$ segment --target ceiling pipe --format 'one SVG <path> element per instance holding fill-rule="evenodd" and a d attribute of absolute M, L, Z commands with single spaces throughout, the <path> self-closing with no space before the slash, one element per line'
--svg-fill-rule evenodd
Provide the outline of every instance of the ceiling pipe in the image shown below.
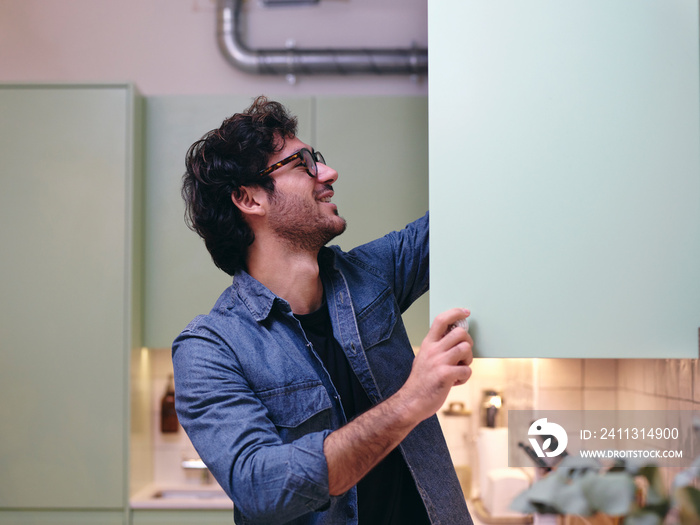
<path fill-rule="evenodd" d="M 250 49 L 241 39 L 241 7 L 243 0 L 218 0 L 217 11 L 217 38 L 221 51 L 229 62 L 236 67 L 246 72 L 256 74 L 275 74 L 292 76 L 299 74 L 333 74 L 337 75 L 360 74 L 391 74 L 426 75 L 428 68 L 428 50 L 415 47 L 392 49 L 300 49 L 292 47 L 284 49 Z"/>

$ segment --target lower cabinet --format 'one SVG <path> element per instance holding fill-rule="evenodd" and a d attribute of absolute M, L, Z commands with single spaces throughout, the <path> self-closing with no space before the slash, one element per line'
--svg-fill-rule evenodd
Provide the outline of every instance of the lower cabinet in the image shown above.
<path fill-rule="evenodd" d="M 182 510 L 167 510 L 136 510 L 132 511 L 131 520 L 131 525 L 190 525 L 194 524 L 201 525 L 230 525 L 234 523 L 233 518 L 233 514 L 231 510 L 194 510 L 190 509 Z"/>
<path fill-rule="evenodd" d="M 0 524 L 5 525 L 124 525 L 125 521 L 125 512 L 121 511 L 60 511 L 48 510 L 46 511 L 0 511 Z"/>
<path fill-rule="evenodd" d="M 132 525 L 230 525 L 234 524 L 232 510 L 186 509 L 139 509 L 131 511 L 130 520 L 124 511 L 57 511 L 53 510 L 39 511 L 0 511 L 0 525 L 123 525 L 127 524 Z"/>

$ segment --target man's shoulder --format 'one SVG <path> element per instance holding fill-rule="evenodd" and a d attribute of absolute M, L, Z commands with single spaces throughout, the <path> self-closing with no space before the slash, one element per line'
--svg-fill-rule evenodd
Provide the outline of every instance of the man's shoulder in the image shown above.
<path fill-rule="evenodd" d="M 368 269 L 376 271 L 387 263 L 394 264 L 396 254 L 403 249 L 409 247 L 414 250 L 423 248 L 428 243 L 429 225 L 429 213 L 427 212 L 422 216 L 398 230 L 391 231 L 383 236 L 354 248 L 347 252 L 336 246 L 329 247 L 334 251 L 336 258 L 363 266 Z"/>
<path fill-rule="evenodd" d="M 416 219 L 402 227 L 391 231 L 380 237 L 374 240 L 356 247 L 350 253 L 362 252 L 369 248 L 376 249 L 380 246 L 384 245 L 393 247 L 397 244 L 402 243 L 404 239 L 426 239 L 429 231 L 429 212 L 427 212 L 421 217 Z"/>
<path fill-rule="evenodd" d="M 220 332 L 221 328 L 231 324 L 231 319 L 236 317 L 235 307 L 238 302 L 236 289 L 232 284 L 222 292 L 208 313 L 203 313 L 194 317 L 181 332 L 180 336 L 202 332 Z"/>

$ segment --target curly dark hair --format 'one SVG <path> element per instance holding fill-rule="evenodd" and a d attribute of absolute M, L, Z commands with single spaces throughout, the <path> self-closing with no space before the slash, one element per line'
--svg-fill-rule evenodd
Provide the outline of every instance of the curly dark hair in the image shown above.
<path fill-rule="evenodd" d="M 224 120 L 220 127 L 207 133 L 190 147 L 186 156 L 186 172 L 183 178 L 182 196 L 186 204 L 185 219 L 188 226 L 202 237 L 215 264 L 229 275 L 234 275 L 237 270 L 245 267 L 247 250 L 254 240 L 254 235 L 238 208 L 233 204 L 231 196 L 240 190 L 241 186 L 260 186 L 270 194 L 274 192 L 274 180 L 269 176 L 260 176 L 259 172 L 266 167 L 272 155 L 284 148 L 284 139 L 295 137 L 297 129 L 297 119 L 281 104 L 261 96 L 256 98 L 249 108 Z"/>

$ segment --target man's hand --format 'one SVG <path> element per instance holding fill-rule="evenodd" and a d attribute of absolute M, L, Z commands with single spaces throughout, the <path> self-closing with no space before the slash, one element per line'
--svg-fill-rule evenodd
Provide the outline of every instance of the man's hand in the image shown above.
<path fill-rule="evenodd" d="M 405 399 L 423 419 L 432 416 L 443 404 L 452 386 L 464 384 L 470 377 L 472 372 L 470 366 L 473 359 L 472 351 L 473 341 L 468 332 L 461 328 L 452 326 L 456 321 L 469 317 L 469 310 L 455 308 L 437 315 L 414 361 L 411 374 L 401 390 Z"/>
<path fill-rule="evenodd" d="M 452 386 L 465 383 L 471 375 L 472 350 L 473 340 L 463 328 L 450 328 L 457 320 L 466 318 L 469 314 L 467 310 L 455 308 L 437 316 L 422 344 L 406 383 L 394 395 L 329 435 L 324 442 L 324 451 L 328 465 L 330 495 L 342 494 L 355 484 L 373 467 L 401 442 L 412 429 L 422 421 L 435 414 L 445 401 L 447 394 Z"/>

